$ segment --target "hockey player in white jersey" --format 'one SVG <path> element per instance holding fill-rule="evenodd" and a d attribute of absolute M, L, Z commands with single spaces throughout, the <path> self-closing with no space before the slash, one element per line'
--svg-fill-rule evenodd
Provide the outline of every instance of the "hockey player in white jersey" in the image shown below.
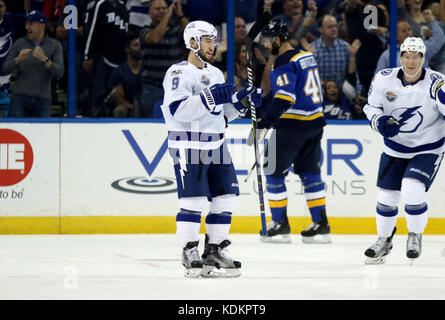
<path fill-rule="evenodd" d="M 185 46 L 190 50 L 188 60 L 171 66 L 166 72 L 163 84 L 165 94 L 161 109 L 168 129 L 168 139 L 169 151 L 174 161 L 174 166 L 178 188 L 179 212 L 176 217 L 177 230 L 176 234 L 180 245 L 183 249 L 182 258 L 186 277 L 215 277 L 220 276 L 231 277 L 240 276 L 241 263 L 232 259 L 227 253 L 227 247 L 231 242 L 227 239 L 231 223 L 231 216 L 235 208 L 237 195 L 239 195 L 238 182 L 228 149 L 224 139 L 224 133 L 227 123 L 245 113 L 250 106 L 246 100 L 251 99 L 257 107 L 261 104 L 261 89 L 251 88 L 243 89 L 236 93 L 236 86 L 226 82 L 221 71 L 207 62 L 214 54 L 217 38 L 217 31 L 212 25 L 204 21 L 195 21 L 188 24 L 184 31 Z M 201 215 L 208 201 L 210 201 L 209 212 L 205 218 L 206 230 L 204 253 L 201 258 L 198 250 Z"/>
<path fill-rule="evenodd" d="M 368 101 L 364 109 L 373 129 L 384 137 L 384 149 L 380 159 L 377 184 L 378 188 L 376 221 L 378 237 L 377 242 L 365 251 L 366 263 L 371 264 L 384 263 L 392 248 L 392 238 L 396 230 L 395 226 L 398 212 L 399 201 L 403 201 L 408 233 L 408 238 L 406 246 L 406 255 L 412 261 L 420 256 L 422 248 L 422 235 L 427 224 L 427 212 L 426 193 L 436 177 L 445 149 L 445 122 L 443 117 L 445 113 L 445 94 L 442 87 L 444 75 L 427 68 L 422 68 L 426 48 L 421 38 L 407 37 L 400 47 L 400 58 L 402 67 L 382 70 L 375 75 L 369 90 Z"/>

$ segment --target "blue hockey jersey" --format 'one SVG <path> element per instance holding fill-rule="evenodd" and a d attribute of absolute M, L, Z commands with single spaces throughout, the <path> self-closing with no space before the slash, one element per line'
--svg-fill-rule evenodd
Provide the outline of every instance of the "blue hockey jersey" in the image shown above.
<path fill-rule="evenodd" d="M 270 82 L 274 101 L 271 107 L 273 108 L 284 101 L 286 101 L 290 107 L 281 115 L 279 120 L 274 121 L 274 128 L 319 128 L 326 124 L 324 119 L 323 110 L 323 95 L 319 76 L 317 63 L 312 53 L 304 50 L 290 50 L 277 57 L 273 69 L 270 74 Z"/>

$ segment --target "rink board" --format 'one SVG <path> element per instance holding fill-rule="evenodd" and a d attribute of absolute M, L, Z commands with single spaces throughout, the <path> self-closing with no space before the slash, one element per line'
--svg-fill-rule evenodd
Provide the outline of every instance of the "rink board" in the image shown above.
<path fill-rule="evenodd" d="M 178 209 L 175 179 L 172 162 L 168 154 L 166 138 L 167 131 L 164 123 L 149 121 L 118 122 L 107 120 L 88 120 L 78 121 L 62 119 L 44 122 L 27 121 L 1 123 L 0 128 L 15 131 L 26 139 L 33 150 L 32 169 L 23 177 L 7 165 L 14 159 L 17 166 L 30 160 L 19 150 L 13 154 L 0 145 L 0 234 L 77 233 L 175 233 L 175 216 Z M 327 187 L 327 210 L 333 233 L 375 233 L 376 174 L 383 141 L 380 136 L 372 131 L 367 122 L 331 122 L 326 126 L 322 144 L 322 175 Z M 260 227 L 256 172 L 244 183 L 246 175 L 253 162 L 253 148 L 245 144 L 251 125 L 245 121 L 238 121 L 227 127 L 226 138 L 237 173 L 241 193 L 233 217 L 231 232 L 240 233 L 257 233 Z M 286 179 L 289 199 L 288 210 L 293 232 L 297 233 L 311 223 L 300 179 L 291 172 Z M 428 194 L 428 200 L 430 222 L 425 233 L 436 234 L 445 234 L 444 190 L 445 182 L 442 178 L 444 169 L 440 169 L 438 176 Z M 399 205 L 399 228 L 404 231 L 403 206 Z M 21 180 L 13 185 L 5 185 L 5 181 L 17 174 Z M 0 144 L 11 146 L 13 142 L 0 138 Z M 269 214 L 266 193 L 266 214 Z"/>

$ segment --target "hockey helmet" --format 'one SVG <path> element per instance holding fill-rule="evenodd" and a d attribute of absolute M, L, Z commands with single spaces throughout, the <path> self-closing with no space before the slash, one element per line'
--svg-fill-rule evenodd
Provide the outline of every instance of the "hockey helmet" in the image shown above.
<path fill-rule="evenodd" d="M 426 48 L 424 43 L 422 39 L 418 37 L 407 37 L 403 42 L 400 47 L 400 51 L 399 58 L 401 63 L 401 67 L 405 75 L 409 77 L 413 77 L 417 76 L 422 69 L 425 59 Z M 421 63 L 416 72 L 412 74 L 408 74 L 404 64 L 402 60 L 402 56 L 403 52 L 409 52 L 420 53 L 422 54 Z"/>
<path fill-rule="evenodd" d="M 425 56 L 426 50 L 425 44 L 424 43 L 422 39 L 418 37 L 407 37 L 403 42 L 400 47 L 400 53 L 407 52 L 413 52 L 422 53 L 422 56 Z"/>
<path fill-rule="evenodd" d="M 268 37 L 279 37 L 282 42 L 288 40 L 290 35 L 285 21 L 278 19 L 274 19 L 270 21 L 270 22 L 262 31 L 262 36 L 267 38 Z"/>
<path fill-rule="evenodd" d="M 183 36 L 186 48 L 192 50 L 196 54 L 200 49 L 200 41 L 203 36 L 208 36 L 212 38 L 217 39 L 218 33 L 215 27 L 211 24 L 205 21 L 198 20 L 189 23 L 185 28 Z M 193 49 L 190 44 L 190 39 L 194 39 L 198 45 L 198 49 Z M 215 45 L 218 46 L 218 44 Z"/>

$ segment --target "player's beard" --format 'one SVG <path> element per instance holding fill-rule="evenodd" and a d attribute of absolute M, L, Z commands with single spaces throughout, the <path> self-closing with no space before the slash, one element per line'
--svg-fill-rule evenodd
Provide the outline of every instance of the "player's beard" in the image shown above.
<path fill-rule="evenodd" d="M 272 45 L 271 54 L 273 55 L 277 55 L 279 52 L 280 45 L 275 41 L 274 41 Z"/>
<path fill-rule="evenodd" d="M 209 61 L 206 57 L 202 52 L 202 50 L 199 50 L 197 53 L 200 58 L 205 62 L 209 62 Z"/>

